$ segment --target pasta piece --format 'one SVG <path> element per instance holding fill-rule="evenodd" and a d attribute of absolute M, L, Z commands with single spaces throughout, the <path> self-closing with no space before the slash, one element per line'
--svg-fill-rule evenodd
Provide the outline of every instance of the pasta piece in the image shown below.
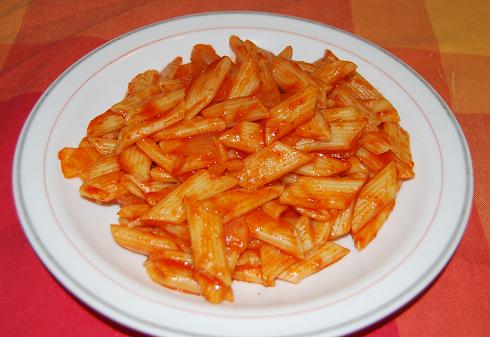
<path fill-rule="evenodd" d="M 157 84 L 159 77 L 159 73 L 155 70 L 147 70 L 133 78 L 128 85 L 128 89 L 126 95 L 127 97 L 132 96 L 151 86 Z"/>
<path fill-rule="evenodd" d="M 311 250 L 314 246 L 313 235 L 312 229 L 310 223 L 310 218 L 303 215 L 293 220 L 291 223 L 292 224 L 296 234 L 300 241 L 304 252 L 306 253 Z"/>
<path fill-rule="evenodd" d="M 238 98 L 230 99 L 210 106 L 205 109 L 200 114 L 205 117 L 215 117 L 220 118 L 225 121 L 227 127 L 233 126 L 242 121 L 254 121 L 269 117 L 269 112 L 257 98 L 245 97 L 240 97 Z"/>
<path fill-rule="evenodd" d="M 84 172 L 80 175 L 83 180 L 90 180 L 102 175 L 120 171 L 120 167 L 117 156 L 109 156 L 105 157 L 100 157 L 95 163 L 91 165 L 89 169 Z"/>
<path fill-rule="evenodd" d="M 387 135 L 383 132 L 375 132 L 373 133 L 365 133 L 360 137 L 359 143 L 366 149 L 376 155 L 382 154 L 390 150 L 391 148 Z"/>
<path fill-rule="evenodd" d="M 184 115 L 184 104 L 181 100 L 180 104 L 178 104 L 164 116 L 148 122 L 143 122 L 123 128 L 120 135 L 119 142 L 117 149 L 117 152 L 121 152 L 125 148 L 129 146 L 134 143 L 140 139 L 144 138 L 153 134 L 164 128 L 168 127 L 178 122 L 183 119 Z"/>
<path fill-rule="evenodd" d="M 252 153 L 256 152 L 265 146 L 264 141 L 263 131 L 262 127 L 258 124 L 253 122 L 243 121 L 220 136 L 219 140 L 229 147 L 235 148 L 248 153 Z"/>
<path fill-rule="evenodd" d="M 386 135 L 387 135 L 390 146 L 398 161 L 404 164 L 409 170 L 408 174 L 403 177 L 405 179 L 414 177 L 413 169 L 414 165 L 412 158 L 410 147 L 410 139 L 408 133 L 396 123 L 383 123 L 382 128 Z"/>
<path fill-rule="evenodd" d="M 124 125 L 125 122 L 122 116 L 110 110 L 108 110 L 91 120 L 87 128 L 87 136 L 102 136 L 107 133 L 120 130 Z"/>
<path fill-rule="evenodd" d="M 354 207 L 352 223 L 352 232 L 356 233 L 374 216 L 385 206 L 394 199 L 399 188 L 397 181 L 397 170 L 394 162 L 390 162 L 370 180 L 367 183 L 360 192 L 356 203 Z"/>
<path fill-rule="evenodd" d="M 200 135 L 225 129 L 226 125 L 221 119 L 217 118 L 202 118 L 196 117 L 189 120 L 185 120 L 181 122 L 176 124 L 170 128 L 166 128 L 156 133 L 151 137 L 156 141 L 165 140 L 176 138 L 184 138 L 193 136 Z"/>
<path fill-rule="evenodd" d="M 259 256 L 256 251 L 249 250 L 245 250 L 240 256 L 236 264 L 233 274 L 233 279 L 236 280 L 252 283 L 264 284 L 261 267 L 261 261 Z"/>
<path fill-rule="evenodd" d="M 313 233 L 313 237 L 315 245 L 318 245 L 323 243 L 329 240 L 330 235 L 331 235 L 335 219 L 329 219 L 324 221 L 318 220 L 313 220 L 312 223 Z"/>
<path fill-rule="evenodd" d="M 185 181 L 171 192 L 147 212 L 142 218 L 142 221 L 162 223 L 160 222 L 180 223 L 184 222 L 186 218 L 185 209 L 183 202 L 184 197 L 195 198 L 202 200 L 214 195 L 219 194 L 237 185 L 237 180 L 231 177 L 223 176 L 212 180 L 207 170 L 201 170 Z"/>
<path fill-rule="evenodd" d="M 228 266 L 232 274 L 238 261 L 240 254 L 247 249 L 248 245 L 249 237 L 249 232 L 248 227 L 243 217 L 239 217 L 229 222 L 224 225 L 224 235 L 227 253 Z"/>
<path fill-rule="evenodd" d="M 352 218 L 355 202 L 354 200 L 345 210 L 340 210 L 338 216 L 334 219 L 333 223 L 332 228 L 329 235 L 329 240 L 333 240 L 338 238 L 344 235 L 349 233 L 351 230 Z"/>
<path fill-rule="evenodd" d="M 302 71 L 298 66 L 289 60 L 285 58 L 279 56 L 274 58 L 271 62 L 271 66 L 273 74 L 274 79 L 277 84 L 282 91 L 287 92 L 294 93 L 304 89 L 309 86 L 318 87 L 317 83 L 306 73 Z"/>
<path fill-rule="evenodd" d="M 136 146 L 154 162 L 162 168 L 168 172 L 172 172 L 175 167 L 177 159 L 176 155 L 167 154 L 163 153 L 160 148 L 156 142 L 149 138 L 144 138 L 136 142 Z"/>
<path fill-rule="evenodd" d="M 223 224 L 220 216 L 207 206 L 195 199 L 185 198 L 184 201 L 189 226 L 194 262 L 197 268 L 219 279 L 227 287 L 231 287 L 231 275 L 228 266 L 223 228 Z"/>
<path fill-rule="evenodd" d="M 80 187 L 79 192 L 82 197 L 88 198 L 93 200 L 99 203 L 109 203 L 114 201 L 118 198 L 126 194 L 127 190 L 124 186 L 120 184 L 120 180 L 123 173 L 120 171 L 118 171 L 98 176 L 90 180 L 85 181 Z"/>
<path fill-rule="evenodd" d="M 331 133 L 329 125 L 325 120 L 321 114 L 317 112 L 311 119 L 304 124 L 298 127 L 295 131 L 299 136 L 304 137 L 310 138 L 321 141 L 328 141 L 331 137 Z"/>
<path fill-rule="evenodd" d="M 299 150 L 308 152 L 315 151 L 339 151 L 352 149 L 361 135 L 361 132 L 366 125 L 366 121 L 353 121 L 351 122 L 334 122 L 330 123 L 331 137 L 329 141 L 316 141 L 312 139 L 301 139 L 295 144 L 295 148 Z"/>
<path fill-rule="evenodd" d="M 152 161 L 149 157 L 135 146 L 133 145 L 122 152 L 119 157 L 119 164 L 122 169 L 138 177 L 143 181 L 150 181 L 150 172 Z"/>
<path fill-rule="evenodd" d="M 265 244 L 260 247 L 261 275 L 262 273 L 263 284 L 266 286 L 273 286 L 278 275 L 283 272 L 295 263 L 297 259 L 268 244 Z"/>
<path fill-rule="evenodd" d="M 140 217 L 149 210 L 149 206 L 145 204 L 132 204 L 130 205 L 122 206 L 118 213 L 119 217 L 124 218 L 131 220 L 134 220 Z"/>
<path fill-rule="evenodd" d="M 239 189 L 229 190 L 206 200 L 206 203 L 210 205 L 214 210 L 223 216 L 223 222 L 226 223 L 234 219 L 250 212 L 265 203 L 280 196 L 284 189 L 281 185 L 276 185 L 252 191 L 243 189 Z"/>
<path fill-rule="evenodd" d="M 357 232 L 352 234 L 352 237 L 355 245 L 358 250 L 361 250 L 367 246 L 376 236 L 378 232 L 387 219 L 393 209 L 395 204 L 395 200 L 392 200 L 383 208 L 365 225 Z"/>
<path fill-rule="evenodd" d="M 88 140 L 95 149 L 102 155 L 109 155 L 114 153 L 117 146 L 117 140 L 105 138 L 106 137 L 93 137 L 91 136 L 87 138 Z"/>
<path fill-rule="evenodd" d="M 196 115 L 213 100 L 221 85 L 231 68 L 232 62 L 229 57 L 222 57 L 222 58 L 211 63 L 206 69 L 191 85 L 186 95 L 185 108 L 185 119 L 190 119 Z"/>
<path fill-rule="evenodd" d="M 303 258 L 304 254 L 301 243 L 295 234 L 292 226 L 288 223 L 281 219 L 276 220 L 272 218 L 260 211 L 257 210 L 245 215 L 245 219 L 250 230 L 252 236 L 269 244 L 289 254 L 298 258 Z"/>
<path fill-rule="evenodd" d="M 153 233 L 141 230 L 137 228 L 131 228 L 119 225 L 111 225 L 111 232 L 114 239 L 118 244 L 127 249 L 137 253 L 147 255 L 167 249 L 177 250 L 177 246 L 170 236 L 161 233 L 157 235 Z"/>
<path fill-rule="evenodd" d="M 347 61 L 334 61 L 325 63 L 317 68 L 312 74 L 312 77 L 319 79 L 328 84 L 336 83 L 337 81 L 346 77 L 351 74 L 355 71 L 357 67 L 354 63 Z"/>
<path fill-rule="evenodd" d="M 338 178 L 332 178 L 300 177 L 297 182 L 287 187 L 279 200 L 283 204 L 301 207 L 317 209 L 343 209 L 347 207 L 357 194 L 363 185 L 365 181 L 364 179 Z"/>
<path fill-rule="evenodd" d="M 350 250 L 332 242 L 326 242 L 321 245 L 317 246 L 308 252 L 303 260 L 298 261 L 278 276 L 279 279 L 293 283 L 298 283 L 306 277 L 319 271 L 336 262 L 350 252 Z"/>
<path fill-rule="evenodd" d="M 334 210 L 322 209 L 316 210 L 307 208 L 299 207 L 294 207 L 294 210 L 300 214 L 304 215 L 313 219 L 320 221 L 324 221 L 328 220 L 332 218 L 331 211 L 333 211 Z"/>
<path fill-rule="evenodd" d="M 267 202 L 261 206 L 263 212 L 271 217 L 275 219 L 278 219 L 281 215 L 288 207 L 287 205 L 283 205 L 281 204 L 276 200 L 272 200 L 268 202 Z"/>
<path fill-rule="evenodd" d="M 159 79 L 160 83 L 165 80 L 169 80 L 173 79 L 178 69 L 182 64 L 182 57 L 178 56 L 180 57 L 176 57 L 170 62 L 160 71 L 159 75 Z"/>
<path fill-rule="evenodd" d="M 293 172 L 300 175 L 318 177 L 325 177 L 335 175 L 345 171 L 349 169 L 351 165 L 350 166 L 349 162 L 340 160 L 326 156 L 315 156 L 314 160 L 308 164 L 300 167 Z"/>
<path fill-rule="evenodd" d="M 247 188 L 256 188 L 264 185 L 286 174 L 311 161 L 312 157 L 294 149 L 280 142 L 276 142 L 249 156 L 243 161 L 244 167 L 240 176 L 240 186 Z"/>
<path fill-rule="evenodd" d="M 346 107 L 335 108 L 331 108 L 320 110 L 326 122 L 330 123 L 333 122 L 341 122 L 358 121 L 362 121 L 364 118 L 362 114 L 353 106 L 344 106 Z"/>
<path fill-rule="evenodd" d="M 318 88 L 310 86 L 285 100 L 270 110 L 270 119 L 267 121 L 265 131 L 265 139 L 267 146 L 279 139 L 294 129 L 303 124 L 313 117 L 315 113 L 315 109 L 318 93 Z"/>

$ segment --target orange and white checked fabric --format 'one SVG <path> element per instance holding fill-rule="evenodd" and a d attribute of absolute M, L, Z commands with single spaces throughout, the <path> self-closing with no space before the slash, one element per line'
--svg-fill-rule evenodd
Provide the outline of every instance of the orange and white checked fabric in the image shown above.
<path fill-rule="evenodd" d="M 116 0 L 78 1 L 50 0 L 39 1 L 3 0 L 0 4 L 0 150 L 2 154 L 0 192 L 3 196 L 0 200 L 0 336 L 122 336 L 138 334 L 105 319 L 73 298 L 53 279 L 34 254 L 23 233 L 15 212 L 11 187 L 11 169 L 15 145 L 21 128 L 31 109 L 46 87 L 71 64 L 86 53 L 120 34 L 154 22 L 177 16 L 208 11 L 233 10 L 255 10 L 298 16 L 338 27 L 368 39 L 388 50 L 413 67 L 436 89 L 452 108 L 464 131 L 472 152 L 475 180 L 474 204 L 466 232 L 454 256 L 442 273 L 424 293 L 405 307 L 381 322 L 360 332 L 354 336 L 406 337 L 419 336 L 490 336 L 490 150 L 490 19 L 490 2 L 482 0 L 415 0 L 389 1 L 385 0 L 309 1 L 279 0 L 266 1 L 250 0 L 170 1 Z"/>

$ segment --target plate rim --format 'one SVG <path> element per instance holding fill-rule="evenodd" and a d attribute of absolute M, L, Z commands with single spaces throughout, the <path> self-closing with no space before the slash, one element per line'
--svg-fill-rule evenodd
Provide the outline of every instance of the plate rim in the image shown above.
<path fill-rule="evenodd" d="M 114 317 L 121 316 L 133 322 L 150 325 L 160 331 L 164 329 L 170 332 L 182 335 L 198 335 L 186 331 L 182 331 L 131 315 L 94 294 L 66 272 L 64 268 L 60 265 L 45 246 L 36 232 L 34 223 L 28 213 L 28 207 L 25 202 L 21 188 L 20 170 L 23 150 L 26 139 L 33 121 L 46 99 L 62 79 L 81 63 L 104 48 L 126 37 L 149 28 L 184 19 L 211 16 L 216 16 L 233 14 L 238 15 L 252 15 L 271 16 L 304 22 L 342 33 L 361 41 L 376 49 L 404 67 L 419 80 L 437 101 L 446 113 L 458 137 L 458 145 L 461 146 L 465 161 L 465 194 L 462 210 L 457 221 L 457 225 L 451 238 L 431 265 L 427 272 L 421 275 L 399 296 L 386 301 L 377 308 L 369 310 L 355 320 L 333 325 L 301 335 L 314 335 L 340 329 L 344 326 L 353 324 L 357 326 L 356 331 L 376 322 L 406 305 L 412 300 L 418 297 L 423 290 L 427 288 L 444 269 L 456 250 L 466 229 L 471 211 L 474 185 L 473 167 L 470 150 L 462 129 L 451 109 L 434 88 L 417 72 L 409 65 L 388 51 L 374 43 L 362 37 L 334 26 L 308 19 L 294 16 L 275 13 L 256 11 L 215 11 L 190 14 L 159 21 L 131 30 L 108 41 L 87 53 L 78 59 L 61 73 L 46 89 L 31 110 L 28 117 L 23 126 L 16 145 L 12 169 L 12 184 L 17 214 L 24 232 L 39 259 L 56 278 L 69 293 L 73 295 L 99 313 L 124 325 L 135 328 L 126 322 Z M 111 316 L 93 303 L 101 305 L 112 312 Z M 199 333 L 200 336 L 217 336 Z M 363 321 L 360 325 L 354 322 Z"/>

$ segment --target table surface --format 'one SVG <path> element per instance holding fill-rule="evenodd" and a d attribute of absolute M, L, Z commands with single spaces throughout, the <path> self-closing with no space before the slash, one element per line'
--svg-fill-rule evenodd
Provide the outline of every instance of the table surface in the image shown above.
<path fill-rule="evenodd" d="M 475 184 L 473 207 L 465 234 L 451 261 L 435 281 L 418 297 L 407 306 L 377 324 L 355 334 L 355 336 L 490 336 L 490 206 L 490 106 L 490 19 L 490 2 L 474 0 L 469 1 L 445 0 L 366 1 L 360 0 L 341 1 L 247 0 L 176 1 L 116 0 L 76 1 L 51 0 L 43 1 L 2 0 L 0 4 L 0 147 L 3 159 L 0 164 L 1 181 L 0 264 L 0 336 L 137 336 L 141 335 L 101 316 L 69 294 L 51 275 L 36 256 L 26 239 L 16 214 L 12 195 L 11 170 L 16 142 L 22 126 L 32 108 L 43 92 L 69 65 L 88 52 L 119 35 L 142 26 L 177 16 L 209 11 L 232 10 L 252 10 L 294 15 L 338 27 L 370 40 L 391 52 L 413 67 L 433 86 L 452 108 L 466 136 L 473 157 Z"/>

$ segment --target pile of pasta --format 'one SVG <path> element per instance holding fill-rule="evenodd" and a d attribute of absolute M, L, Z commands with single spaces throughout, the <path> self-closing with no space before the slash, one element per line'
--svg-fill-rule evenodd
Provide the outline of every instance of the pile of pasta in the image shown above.
<path fill-rule="evenodd" d="M 125 98 L 89 122 L 86 135 L 76 148 L 65 147 L 58 153 L 65 178 L 79 177 L 82 182 L 79 192 L 81 196 L 98 203 L 119 205 L 119 223 L 110 226 L 114 240 L 122 247 L 147 256 L 144 266 L 150 278 L 165 287 L 204 296 L 209 302 L 233 301 L 232 280 L 238 280 L 272 286 L 279 280 L 296 283 L 341 259 L 350 251 L 335 241 L 349 234 L 360 251 L 373 240 L 394 207 L 396 195 L 402 182 L 414 176 L 408 133 L 399 126 L 400 119 L 396 109 L 358 71 L 355 63 L 338 59 L 329 49 L 315 62 L 294 60 L 292 47 L 288 46 L 277 55 L 232 35 L 229 41 L 234 58 L 218 55 L 211 45 L 199 44 L 194 46 L 188 63 L 178 56 L 160 71 L 148 70 L 130 80 Z"/>

